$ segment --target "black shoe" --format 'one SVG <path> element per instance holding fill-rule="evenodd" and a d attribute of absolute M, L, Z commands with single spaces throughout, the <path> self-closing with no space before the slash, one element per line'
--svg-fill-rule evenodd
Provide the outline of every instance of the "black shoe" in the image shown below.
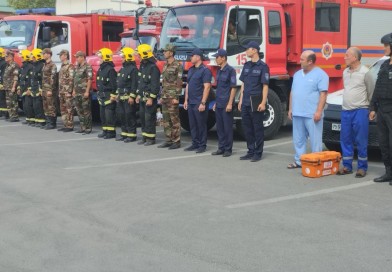
<path fill-rule="evenodd" d="M 198 148 L 196 151 L 196 153 L 204 153 L 206 150 L 206 148 L 202 147 L 203 148 Z"/>
<path fill-rule="evenodd" d="M 80 129 L 76 131 L 75 132 L 75 133 L 80 134 L 84 133 L 85 131 L 81 129 Z"/>
<path fill-rule="evenodd" d="M 19 119 L 17 118 L 11 118 L 10 117 L 9 122 L 19 122 Z"/>
<path fill-rule="evenodd" d="M 111 139 L 116 138 L 116 134 L 112 133 L 108 133 L 102 138 L 107 139 Z"/>
<path fill-rule="evenodd" d="M 43 125 L 42 126 L 41 124 L 40 129 L 44 129 L 49 125 L 45 124 Z"/>
<path fill-rule="evenodd" d="M 171 142 L 166 142 L 162 143 L 162 144 L 157 147 L 159 148 L 166 148 L 171 146 L 174 144 Z"/>
<path fill-rule="evenodd" d="M 224 153 L 224 151 L 220 149 L 219 149 L 216 151 L 211 153 L 211 155 L 223 155 Z"/>
<path fill-rule="evenodd" d="M 41 128 L 39 129 L 44 129 L 46 127 L 46 123 L 40 123 L 37 127 Z"/>
<path fill-rule="evenodd" d="M 181 147 L 181 143 L 179 142 L 175 143 L 174 143 L 167 149 L 171 150 L 178 149 Z"/>
<path fill-rule="evenodd" d="M 185 151 L 193 151 L 197 150 L 197 147 L 191 145 L 191 146 L 188 147 L 183 150 Z"/>
<path fill-rule="evenodd" d="M 117 141 L 123 141 L 127 138 L 125 137 L 121 135 L 122 136 L 117 137 L 116 140 Z"/>
<path fill-rule="evenodd" d="M 240 160 L 251 160 L 253 156 L 252 154 L 247 154 L 245 155 L 240 157 Z"/>
<path fill-rule="evenodd" d="M 65 131 L 63 130 L 67 128 L 64 127 L 62 128 L 57 129 L 57 131 Z"/>
<path fill-rule="evenodd" d="M 153 145 L 155 144 L 155 140 L 146 140 L 146 143 L 145 141 L 144 146 L 148 146 Z"/>
<path fill-rule="evenodd" d="M 232 152 L 230 151 L 224 151 L 222 158 L 223 157 L 230 157 L 232 154 Z"/>
<path fill-rule="evenodd" d="M 57 128 L 51 123 L 47 125 L 44 129 L 45 130 L 51 130 Z"/>
<path fill-rule="evenodd" d="M 72 132 L 73 130 L 73 128 L 63 128 L 63 130 L 61 131 L 66 132 Z"/>
<path fill-rule="evenodd" d="M 251 162 L 257 162 L 261 160 L 261 156 L 259 155 L 255 155 L 251 158 Z"/>
<path fill-rule="evenodd" d="M 389 182 L 391 183 L 392 181 L 392 175 L 388 175 L 387 173 L 379 177 L 374 179 L 373 181 L 378 183 Z"/>
<path fill-rule="evenodd" d="M 106 136 L 107 132 L 105 131 L 104 131 L 96 136 L 99 138 L 104 138 Z"/>
<path fill-rule="evenodd" d="M 83 135 L 87 135 L 92 133 L 92 130 L 86 130 L 81 134 Z"/>
<path fill-rule="evenodd" d="M 136 141 L 136 137 L 127 137 L 124 141 L 124 143 L 127 143 Z"/>

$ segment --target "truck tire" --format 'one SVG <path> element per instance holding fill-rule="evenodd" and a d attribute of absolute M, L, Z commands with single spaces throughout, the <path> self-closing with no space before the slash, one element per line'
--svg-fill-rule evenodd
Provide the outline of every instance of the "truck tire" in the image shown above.
<path fill-rule="evenodd" d="M 189 131 L 190 131 L 190 127 L 189 123 L 188 112 L 182 108 L 180 108 L 179 111 L 180 120 L 181 126 L 184 130 Z M 215 113 L 211 110 L 209 110 L 208 115 L 207 126 L 207 130 L 209 130 L 213 128 L 215 124 L 216 120 L 215 117 Z"/>
<path fill-rule="evenodd" d="M 264 114 L 264 139 L 267 140 L 274 138 L 278 132 L 283 123 L 283 112 L 281 102 L 277 94 L 273 90 L 269 89 L 268 96 L 268 103 L 267 108 Z M 241 120 L 236 120 L 236 129 L 238 134 L 243 138 L 245 138 Z"/>

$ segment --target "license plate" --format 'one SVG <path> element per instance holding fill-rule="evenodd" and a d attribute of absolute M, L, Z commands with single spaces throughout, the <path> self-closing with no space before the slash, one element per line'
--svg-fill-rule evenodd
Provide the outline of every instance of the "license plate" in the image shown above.
<path fill-rule="evenodd" d="M 332 123 L 332 130 L 335 131 L 341 131 L 341 124 L 336 123 Z"/>

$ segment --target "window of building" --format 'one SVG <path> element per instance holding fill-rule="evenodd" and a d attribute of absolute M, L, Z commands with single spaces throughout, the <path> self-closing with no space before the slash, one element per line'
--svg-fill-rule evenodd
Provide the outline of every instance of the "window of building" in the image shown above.
<path fill-rule="evenodd" d="M 317 2 L 316 4 L 315 25 L 315 31 L 328 32 L 339 32 L 340 30 L 340 4 L 332 3 L 325 3 Z"/>
<path fill-rule="evenodd" d="M 272 44 L 281 44 L 282 42 L 282 32 L 281 21 L 279 12 L 275 11 L 269 11 L 268 15 L 269 33 L 269 43 Z"/>
<path fill-rule="evenodd" d="M 103 41 L 112 42 L 120 42 L 121 40 L 120 34 L 124 31 L 124 29 L 123 22 L 105 21 L 103 21 L 102 24 L 102 39 Z"/>

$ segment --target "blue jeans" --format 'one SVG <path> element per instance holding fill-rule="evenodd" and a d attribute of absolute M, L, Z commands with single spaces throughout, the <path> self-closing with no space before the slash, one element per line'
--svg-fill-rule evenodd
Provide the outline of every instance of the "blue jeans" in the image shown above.
<path fill-rule="evenodd" d="M 293 116 L 293 120 L 292 124 L 293 130 L 293 142 L 295 150 L 295 154 L 294 159 L 296 164 L 301 165 L 300 159 L 301 155 L 306 154 L 307 139 L 309 138 L 311 146 L 311 152 L 322 152 L 322 137 L 323 123 L 323 119 L 317 122 L 314 121 L 313 118 Z"/>
<path fill-rule="evenodd" d="M 357 109 L 353 110 L 343 110 L 341 113 L 341 129 L 340 136 L 341 146 L 343 158 L 343 166 L 352 171 L 352 166 L 354 151 L 354 145 L 358 146 L 357 147 L 358 153 L 358 169 L 362 169 L 366 171 L 368 170 L 367 155 L 368 138 L 369 128 L 369 118 L 368 120 L 369 110 L 367 109 Z"/>

